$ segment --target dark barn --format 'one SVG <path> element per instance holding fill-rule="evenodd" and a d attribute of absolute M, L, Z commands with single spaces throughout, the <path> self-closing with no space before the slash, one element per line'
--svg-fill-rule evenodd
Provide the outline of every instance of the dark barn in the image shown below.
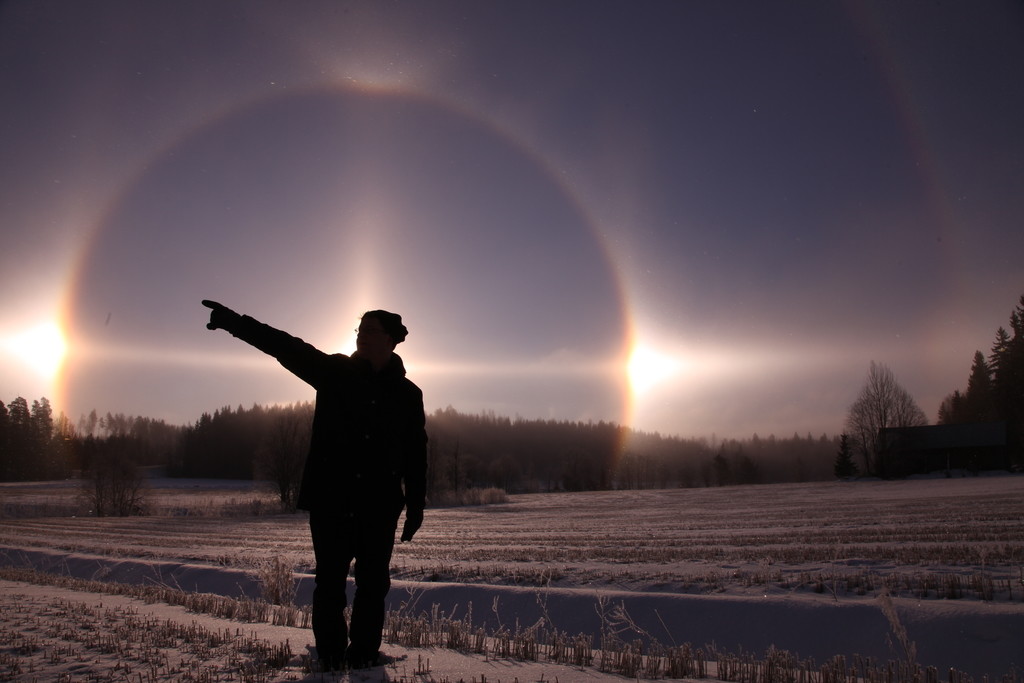
<path fill-rule="evenodd" d="M 1007 443 L 1007 427 L 1005 422 L 995 422 L 880 429 L 881 451 L 880 455 L 881 475 L 888 477 L 898 477 L 939 471 L 964 470 L 975 472 L 987 470 L 1010 470 L 1009 450 Z"/>

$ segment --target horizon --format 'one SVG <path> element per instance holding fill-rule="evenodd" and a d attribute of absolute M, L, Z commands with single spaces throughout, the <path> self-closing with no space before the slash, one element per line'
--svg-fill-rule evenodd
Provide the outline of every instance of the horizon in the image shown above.
<path fill-rule="evenodd" d="M 450 405 L 443 408 L 425 409 L 425 415 L 428 421 L 433 417 L 444 417 L 450 410 L 462 417 L 497 421 L 506 420 L 513 424 L 558 424 L 584 426 L 607 425 L 636 435 L 695 442 L 706 442 L 713 445 L 727 441 L 745 442 L 757 439 L 763 440 L 772 439 L 780 441 L 794 439 L 819 441 L 823 439 L 836 440 L 845 432 L 832 434 L 825 432 L 816 434 L 811 432 L 782 434 L 776 433 L 724 436 L 716 434 L 677 434 L 665 433 L 655 430 L 646 430 L 614 421 L 598 419 L 542 418 L 500 414 L 488 409 L 478 412 L 468 412 Z M 213 409 L 201 411 L 196 417 L 179 423 L 171 423 L 161 418 L 145 415 L 110 411 L 102 412 L 93 409 L 76 417 L 68 415 L 45 396 L 31 398 L 19 395 L 7 401 L 0 397 L 0 401 L 5 407 L 10 405 L 10 401 L 19 398 L 25 399 L 31 409 L 32 402 L 48 400 L 55 420 L 61 416 L 65 417 L 78 436 L 80 428 L 95 414 L 97 421 L 112 417 L 117 418 L 150 420 L 174 428 L 188 428 L 194 426 L 206 415 L 212 416 L 225 411 L 236 413 L 254 410 L 285 409 L 303 405 L 313 406 L 315 399 L 279 404 L 239 403 L 223 405 Z M 937 424 L 929 422 L 928 427 Z"/>

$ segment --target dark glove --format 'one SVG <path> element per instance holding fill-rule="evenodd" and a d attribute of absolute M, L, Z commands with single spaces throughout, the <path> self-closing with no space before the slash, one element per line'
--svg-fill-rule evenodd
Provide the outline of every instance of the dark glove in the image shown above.
<path fill-rule="evenodd" d="M 210 320 L 207 325 L 209 330 L 224 329 L 230 331 L 230 328 L 241 316 L 234 311 L 217 302 L 209 300 L 203 300 L 202 304 L 211 309 Z"/>
<path fill-rule="evenodd" d="M 407 510 L 401 538 L 402 543 L 411 541 L 414 535 L 422 525 L 423 519 L 423 510 Z"/>

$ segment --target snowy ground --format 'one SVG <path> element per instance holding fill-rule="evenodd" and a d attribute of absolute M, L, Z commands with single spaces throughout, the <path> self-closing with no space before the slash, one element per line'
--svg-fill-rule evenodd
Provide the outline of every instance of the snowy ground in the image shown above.
<path fill-rule="evenodd" d="M 458 619 L 467 615 L 490 630 L 542 623 L 570 634 L 618 629 L 672 646 L 684 643 L 760 653 L 773 646 L 822 662 L 835 655 L 871 657 L 882 662 L 906 656 L 895 631 L 903 627 L 921 665 L 963 670 L 978 679 L 1024 670 L 1024 586 L 1021 581 L 1024 522 L 1024 477 L 994 477 L 902 482 L 873 482 L 661 492 L 618 492 L 514 497 L 509 505 L 469 510 L 430 510 L 422 538 L 396 552 L 392 609 L 412 613 L 436 608 Z M 166 517 L 145 520 L 5 519 L 0 526 L 0 565 L 33 567 L 85 578 L 171 585 L 197 591 L 234 595 L 259 592 L 251 567 L 225 561 L 255 546 L 262 553 L 292 552 L 301 568 L 308 539 L 301 518 L 189 520 Z M 135 612 L 187 625 L 195 622 L 214 632 L 237 631 L 277 643 L 287 640 L 296 658 L 275 680 L 320 680 L 320 674 L 302 674 L 299 657 L 312 637 L 309 630 L 225 622 L 166 606 L 131 604 L 128 599 L 4 581 L 2 591 L 3 658 L 31 649 L 12 634 L 34 631 L 39 642 L 53 643 L 27 653 L 35 672 L 23 672 L 23 680 L 85 679 L 116 665 L 116 654 L 59 642 L 60 629 L 45 623 L 66 621 L 81 603 L 128 611 L 108 618 L 111 625 Z M 497 660 L 443 650 L 385 646 L 396 661 L 387 667 L 348 675 L 349 680 L 552 681 L 623 679 L 617 676 L 555 664 Z M 854 591 L 843 580 L 886 577 L 996 577 L 994 600 L 983 600 L 968 592 L 958 600 L 894 589 L 891 598 L 881 597 L 880 584 Z M 176 649 L 198 671 L 227 667 L 226 656 L 207 651 L 191 655 L 184 644 Z M 297 603 L 308 601 L 311 578 L 299 570 Z M 182 540 L 179 524 L 194 530 L 191 539 Z"/>
<path fill-rule="evenodd" d="M 621 676 L 600 673 L 595 670 L 462 654 L 446 649 L 406 648 L 390 644 L 385 648 L 391 663 L 371 669 L 334 674 L 310 673 L 302 658 L 313 641 L 310 630 L 262 624 L 243 624 L 192 613 L 181 607 L 146 603 L 135 599 L 0 580 L 0 680 L 75 681 L 112 680 L 203 680 L 218 681 L 241 680 L 236 653 L 254 640 L 277 646 L 285 645 L 292 654 L 289 665 L 262 679 L 268 683 L 279 681 L 418 681 L 423 682 L 494 681 L 596 681 L 623 680 Z M 176 642 L 151 644 L 160 637 L 145 634 L 169 630 L 167 624 L 175 624 Z M 7 661 L 18 651 L 18 669 L 12 673 Z M 194 636 L 181 636 L 181 631 L 190 631 Z M 227 632 L 231 637 L 214 637 Z"/>

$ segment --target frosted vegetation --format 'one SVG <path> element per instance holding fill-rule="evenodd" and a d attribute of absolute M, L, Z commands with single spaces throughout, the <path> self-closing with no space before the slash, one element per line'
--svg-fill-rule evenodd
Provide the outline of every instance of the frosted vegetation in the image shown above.
<path fill-rule="evenodd" d="M 686 672 L 734 680 L 710 662 L 756 658 L 765 667 L 784 650 L 792 660 L 777 671 L 819 670 L 829 661 L 840 678 L 858 665 L 861 676 L 899 661 L 905 672 L 892 680 L 914 680 L 914 665 L 945 673 L 950 668 L 975 676 L 999 677 L 1021 663 L 1011 653 L 1024 650 L 1024 476 L 970 477 L 931 479 L 513 495 L 488 505 L 431 509 L 416 542 L 395 546 L 389 642 L 406 647 L 439 647 L 529 660 L 562 662 L 633 676 L 658 678 Z M 39 568 L 45 555 L 57 571 L 118 581 L 118 572 L 149 570 L 142 584 L 165 591 L 154 600 L 186 602 L 184 593 L 220 593 L 233 598 L 212 600 L 221 616 L 307 626 L 312 556 L 304 514 L 281 514 L 276 493 L 245 482 L 163 481 L 146 493 L 149 516 L 117 518 L 59 517 L 75 506 L 72 483 L 3 485 L 2 564 Z M 193 585 L 175 577 L 184 562 Z"/>
<path fill-rule="evenodd" d="M 771 582 L 801 585 L 824 571 L 857 589 L 859 583 L 880 585 L 879 577 L 907 573 L 909 585 L 985 571 L 995 590 L 1010 593 L 1024 566 L 1024 478 L 1010 476 L 895 482 L 826 483 L 692 489 L 517 495 L 493 505 L 432 509 L 416 543 L 395 546 L 395 575 L 400 578 L 549 585 L 591 585 L 596 581 L 641 589 L 653 584 L 700 592 L 729 586 Z M 6 518 L 0 533 L 0 542 L 11 546 L 38 547 L 119 557 L 142 557 L 250 568 L 269 556 L 287 556 L 299 572 L 312 571 L 313 559 L 304 515 L 280 514 L 274 492 L 244 483 L 164 481 L 171 487 L 150 490 L 151 516 L 119 518 L 57 517 L 52 514 L 74 509 L 74 487 L 66 483 L 7 485 L 2 488 Z"/>

